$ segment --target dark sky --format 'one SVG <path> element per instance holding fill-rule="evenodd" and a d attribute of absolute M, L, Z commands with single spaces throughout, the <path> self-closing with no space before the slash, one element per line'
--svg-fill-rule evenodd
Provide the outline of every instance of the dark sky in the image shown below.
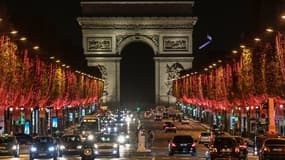
<path fill-rule="evenodd" d="M 270 24 L 277 19 L 271 16 L 275 14 L 276 4 L 285 0 L 239 0 L 235 1 L 217 0 L 196 0 L 195 3 L 194 13 L 199 19 L 194 29 L 193 41 L 194 49 L 194 54 L 196 58 L 194 62 L 194 68 L 213 61 L 217 57 L 222 56 L 228 53 L 235 47 L 239 46 L 240 41 L 249 35 L 251 36 L 253 32 L 260 32 L 266 23 Z M 27 35 L 31 43 L 37 43 L 50 54 L 57 56 L 71 65 L 87 70 L 86 64 L 83 53 L 80 27 L 75 19 L 81 15 L 80 0 L 27 0 L 23 1 L 15 0 L 2 0 L 6 5 L 6 9 L 8 14 L 4 19 L 8 16 L 8 20 L 14 24 L 15 28 L 23 34 Z M 202 50 L 197 49 L 200 45 L 207 41 L 207 34 L 213 37 L 213 42 Z"/>

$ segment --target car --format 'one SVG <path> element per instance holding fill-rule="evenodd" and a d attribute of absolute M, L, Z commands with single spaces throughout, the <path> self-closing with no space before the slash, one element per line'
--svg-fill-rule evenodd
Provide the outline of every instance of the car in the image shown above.
<path fill-rule="evenodd" d="M 41 158 L 53 158 L 53 160 L 56 160 L 57 158 L 57 151 L 58 153 L 56 141 L 53 137 L 49 136 L 37 136 L 33 141 L 33 142 L 30 147 L 30 160 Z"/>
<path fill-rule="evenodd" d="M 177 129 L 175 125 L 171 122 L 167 123 L 166 124 L 164 127 L 165 133 L 169 132 L 173 132 L 176 133 L 176 129 Z"/>
<path fill-rule="evenodd" d="M 225 135 L 224 131 L 220 130 L 222 129 L 216 128 L 214 129 L 211 130 L 211 131 L 215 137 L 218 136 L 224 136 Z"/>
<path fill-rule="evenodd" d="M 169 113 L 168 112 L 164 112 L 163 115 L 163 119 L 168 119 L 169 117 Z"/>
<path fill-rule="evenodd" d="M 117 134 L 119 131 L 120 128 L 121 130 L 120 126 L 118 126 L 114 124 L 107 124 L 109 125 L 104 125 L 104 127 L 102 127 L 101 132 L 108 134 Z"/>
<path fill-rule="evenodd" d="M 5 135 L 0 137 L 0 155 L 6 156 L 9 155 L 7 156 L 11 155 L 9 156 L 19 157 L 20 151 L 20 147 L 19 143 L 16 138 L 15 136 Z"/>
<path fill-rule="evenodd" d="M 167 121 L 163 123 L 163 129 L 164 131 L 165 127 L 170 125 L 171 124 L 173 123 L 169 121 Z"/>
<path fill-rule="evenodd" d="M 237 141 L 239 143 L 240 153 L 240 159 L 246 160 L 248 156 L 248 148 L 247 144 L 243 138 L 239 136 L 234 136 L 234 137 Z"/>
<path fill-rule="evenodd" d="M 146 111 L 144 114 L 144 118 L 146 119 L 150 119 L 152 117 L 152 113 L 150 111 Z"/>
<path fill-rule="evenodd" d="M 129 135 L 125 132 L 122 132 L 117 135 L 118 143 L 123 145 L 128 144 L 130 144 L 130 139 Z"/>
<path fill-rule="evenodd" d="M 60 139 L 58 144 L 59 148 L 59 152 L 58 153 L 60 157 L 63 155 L 80 155 L 82 147 L 82 143 L 81 138 L 79 135 L 70 134 L 72 135 L 63 135 Z"/>
<path fill-rule="evenodd" d="M 187 135 L 175 135 L 170 141 L 169 139 L 168 148 L 169 156 L 173 156 L 175 154 L 189 154 L 193 156 L 197 155 L 196 154 L 196 143 L 192 137 L 193 136 Z"/>
<path fill-rule="evenodd" d="M 201 134 L 199 136 L 199 144 L 208 144 L 212 142 L 213 138 L 213 136 L 211 132 L 201 132 Z"/>
<path fill-rule="evenodd" d="M 181 120 L 181 124 L 189 124 L 190 123 L 190 119 L 188 117 L 184 116 Z"/>
<path fill-rule="evenodd" d="M 264 160 L 269 159 L 280 160 L 285 158 L 285 139 L 281 138 L 268 138 L 263 142 L 259 155 L 259 160 Z"/>
<path fill-rule="evenodd" d="M 26 145 L 30 145 L 31 144 L 33 140 L 32 136 L 31 136 L 27 134 L 21 133 L 19 134 L 15 134 L 16 137 L 20 145 L 24 145 L 22 144 Z"/>
<path fill-rule="evenodd" d="M 102 134 L 100 135 L 94 136 L 94 138 L 86 138 L 90 140 L 88 142 L 88 140 L 84 142 L 82 147 L 83 147 L 81 154 L 82 160 L 91 159 L 93 159 L 99 156 L 110 156 L 118 158 L 120 157 L 120 146 L 117 140 L 117 136 L 116 135 L 108 134 Z"/>
<path fill-rule="evenodd" d="M 232 136 L 217 136 L 219 137 L 215 137 L 214 143 L 209 146 L 209 157 L 207 157 L 207 159 L 210 158 L 211 160 L 220 159 L 240 159 L 240 148 L 239 144 L 236 139 Z"/>
<path fill-rule="evenodd" d="M 160 115 L 155 115 L 154 117 L 154 121 L 162 121 L 162 116 Z"/>

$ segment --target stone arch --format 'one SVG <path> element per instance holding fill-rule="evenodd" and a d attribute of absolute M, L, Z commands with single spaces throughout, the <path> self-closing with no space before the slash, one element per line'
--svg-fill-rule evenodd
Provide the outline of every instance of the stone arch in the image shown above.
<path fill-rule="evenodd" d="M 169 71 L 171 71 L 171 67 L 178 63 L 185 69 L 189 69 L 192 68 L 192 62 L 194 58 L 192 54 L 192 32 L 197 19 L 196 17 L 188 16 L 179 17 L 175 16 L 165 17 L 95 17 L 82 17 L 78 19 L 79 22 L 82 27 L 84 53 L 86 56 L 88 66 L 96 66 L 100 65 L 106 68 L 106 82 L 108 79 L 108 83 L 104 83 L 104 88 L 107 92 L 109 94 L 102 98 L 104 103 L 109 105 L 118 106 L 120 103 L 120 65 L 124 48 L 131 43 L 136 42 L 141 42 L 149 46 L 153 50 L 153 54 L 155 78 L 155 103 L 158 104 L 168 105 L 176 103 L 176 98 L 168 94 L 171 85 L 168 85 L 169 77 Z"/>
<path fill-rule="evenodd" d="M 133 42 L 140 42 L 144 43 L 148 45 L 153 49 L 154 55 L 154 56 L 158 54 L 158 50 L 159 50 L 158 46 L 154 43 L 152 39 L 147 36 L 143 35 L 132 35 L 130 36 L 129 36 L 125 38 L 119 43 L 117 44 L 118 48 L 117 46 L 117 52 L 120 56 L 122 51 L 122 50 L 129 44 Z"/>

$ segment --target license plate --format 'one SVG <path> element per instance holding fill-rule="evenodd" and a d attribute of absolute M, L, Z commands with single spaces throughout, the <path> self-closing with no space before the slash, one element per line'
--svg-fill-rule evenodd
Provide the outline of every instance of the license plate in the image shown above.
<path fill-rule="evenodd" d="M 99 152 L 112 152 L 112 150 L 110 149 L 99 149 Z"/>
<path fill-rule="evenodd" d="M 282 148 L 274 148 L 271 150 L 275 151 L 279 151 L 278 152 L 282 151 Z"/>
<path fill-rule="evenodd" d="M 227 148 L 224 148 L 220 151 L 223 152 L 231 152 L 231 149 Z"/>
<path fill-rule="evenodd" d="M 48 154 L 44 153 L 39 153 L 39 156 L 46 156 Z"/>

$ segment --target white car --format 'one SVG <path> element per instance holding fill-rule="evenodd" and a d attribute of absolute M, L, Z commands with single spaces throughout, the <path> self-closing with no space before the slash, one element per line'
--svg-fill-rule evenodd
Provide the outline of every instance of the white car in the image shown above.
<path fill-rule="evenodd" d="M 199 143 L 207 144 L 211 142 L 213 137 L 211 133 L 212 132 L 202 132 L 199 137 Z"/>
<path fill-rule="evenodd" d="M 183 117 L 181 120 L 181 124 L 189 124 L 190 123 L 190 119 L 187 117 Z"/>

